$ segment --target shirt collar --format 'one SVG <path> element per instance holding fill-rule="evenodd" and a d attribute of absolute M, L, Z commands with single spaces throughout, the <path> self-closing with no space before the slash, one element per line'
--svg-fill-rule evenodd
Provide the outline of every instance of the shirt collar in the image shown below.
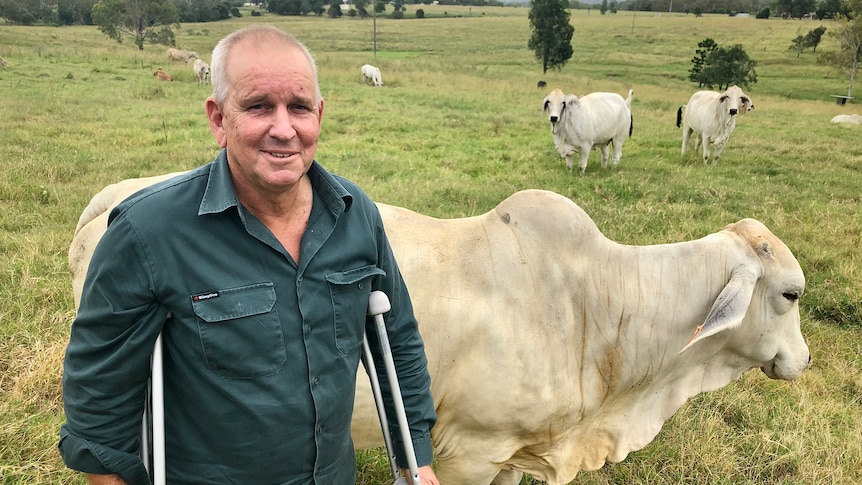
<path fill-rule="evenodd" d="M 204 194 L 199 209 L 198 215 L 218 213 L 239 205 L 227 161 L 226 150 L 222 149 L 217 157 L 210 165 L 209 176 Z M 353 197 L 337 178 L 324 169 L 317 161 L 313 161 L 307 174 L 308 175 L 314 191 L 330 212 L 336 215 L 349 210 L 352 204 Z"/>

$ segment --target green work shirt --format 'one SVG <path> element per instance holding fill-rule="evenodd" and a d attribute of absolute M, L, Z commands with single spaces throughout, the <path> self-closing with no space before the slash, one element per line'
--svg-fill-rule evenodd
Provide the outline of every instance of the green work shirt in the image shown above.
<path fill-rule="evenodd" d="M 355 461 L 350 428 L 363 333 L 374 325 L 366 315 L 370 291 L 383 290 L 393 303 L 386 319 L 419 466 L 431 463 L 430 430 L 435 421 L 424 349 L 407 290 L 396 264 L 375 204 L 353 183 L 328 173 L 315 161 L 308 173 L 314 192 L 313 209 L 301 241 L 300 260 L 296 263 L 265 225 L 237 201 L 224 150 L 211 164 L 143 190 L 127 199 L 111 212 L 107 230 L 94 251 L 64 362 L 63 393 L 67 423 L 61 427 L 59 449 L 67 466 L 88 473 L 116 473 L 133 485 L 150 483 L 139 454 L 141 423 L 150 358 L 157 335 L 163 332 L 167 477 L 169 484 L 352 484 L 355 480 Z M 398 437 L 397 422 L 391 422 L 393 436 Z M 389 401 L 389 417 L 395 414 Z"/>

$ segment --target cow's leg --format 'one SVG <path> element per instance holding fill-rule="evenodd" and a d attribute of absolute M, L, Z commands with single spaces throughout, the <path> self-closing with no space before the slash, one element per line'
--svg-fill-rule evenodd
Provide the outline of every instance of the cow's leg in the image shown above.
<path fill-rule="evenodd" d="M 683 135 L 681 151 L 682 155 L 685 155 L 689 141 L 690 136 L 693 130 L 691 130 L 688 126 L 684 126 L 683 129 Z"/>
<path fill-rule="evenodd" d="M 565 155 L 565 159 L 568 172 L 571 173 L 573 172 L 573 159 L 571 151 L 569 154 Z"/>
<path fill-rule="evenodd" d="M 701 135 L 701 140 L 703 151 L 703 163 L 707 165 L 710 155 L 709 140 L 705 134 Z"/>
<path fill-rule="evenodd" d="M 607 164 L 609 157 L 609 144 L 605 144 L 598 146 L 601 153 L 601 165 L 602 169 L 607 169 Z"/>
<path fill-rule="evenodd" d="M 624 139 L 622 137 L 619 139 L 615 139 L 613 142 L 613 156 L 612 167 L 616 168 L 621 158 Z"/>
<path fill-rule="evenodd" d="M 725 144 L 724 142 L 719 142 L 716 146 L 715 150 L 713 154 L 713 160 L 712 162 L 713 166 L 717 165 L 718 160 Z"/>
<path fill-rule="evenodd" d="M 507 479 L 512 476 L 501 473 L 499 468 L 491 463 L 478 460 L 473 456 L 468 453 L 459 456 L 451 455 L 448 459 L 439 457 L 436 475 L 440 483 L 446 485 L 450 484 L 455 485 L 488 485 L 493 483 L 495 485 L 509 485 L 512 483 L 516 484 L 519 482 L 510 482 L 506 481 L 500 482 L 496 481 L 499 476 Z"/>
<path fill-rule="evenodd" d="M 491 485 L 517 485 L 520 483 L 524 473 L 512 470 L 502 470 L 497 476 L 491 483 Z"/>
<path fill-rule="evenodd" d="M 578 167 L 579 165 L 579 170 L 580 174 L 584 174 L 587 166 L 587 163 L 591 148 L 589 145 L 584 146 L 580 147 L 580 157 Z"/>

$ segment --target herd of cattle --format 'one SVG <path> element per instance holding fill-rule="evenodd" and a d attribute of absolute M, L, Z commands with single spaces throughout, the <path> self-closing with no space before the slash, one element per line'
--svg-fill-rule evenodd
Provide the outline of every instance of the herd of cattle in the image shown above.
<path fill-rule="evenodd" d="M 574 94 L 566 94 L 559 89 L 554 89 L 543 99 L 542 110 L 548 114 L 554 144 L 559 155 L 565 159 L 568 171 L 573 172 L 573 157 L 577 154 L 579 160 L 578 167 L 581 174 L 585 173 L 591 150 L 598 149 L 601 153 L 601 167 L 606 169 L 610 155 L 610 146 L 613 145 L 612 168 L 616 168 L 622 156 L 622 147 L 633 131 L 632 100 L 634 91 L 630 89 L 625 99 L 617 93 L 595 92 L 579 97 Z M 681 152 L 685 155 L 691 136 L 695 136 L 694 149 L 702 148 L 704 165 L 712 158 L 712 164 L 716 165 L 723 149 L 735 127 L 737 117 L 754 109 L 753 101 L 738 86 L 732 85 L 723 92 L 707 91 L 697 91 L 690 98 L 687 104 L 680 106 L 677 112 L 677 126 L 683 129 Z M 365 63 L 361 68 L 362 81 L 379 87 L 383 85 L 380 68 Z M 539 81 L 536 87 L 543 88 L 547 86 L 546 81 Z M 711 153 L 712 145 L 716 149 Z"/>
<path fill-rule="evenodd" d="M 196 52 L 173 48 L 169 48 L 167 52 L 169 60 L 179 62 L 192 63 L 192 70 L 199 84 L 208 84 L 210 79 L 210 67 L 205 61 L 199 58 Z M 152 75 L 158 79 L 166 81 L 174 81 L 174 77 L 160 67 Z"/>
<path fill-rule="evenodd" d="M 633 132 L 633 119 L 631 105 L 634 90 L 629 90 L 626 100 L 616 93 L 596 92 L 580 97 L 555 89 L 543 99 L 542 110 L 547 113 L 555 146 L 560 155 L 564 158 L 569 172 L 573 172 L 573 154 L 579 154 L 579 171 L 584 174 L 591 149 L 598 149 L 602 156 L 601 166 L 606 169 L 609 156 L 609 145 L 613 145 L 613 168 L 617 166 L 621 158 L 623 145 Z M 690 98 L 687 104 L 680 106 L 677 112 L 677 127 L 683 127 L 682 150 L 685 155 L 691 135 L 695 135 L 695 149 L 702 146 L 704 164 L 708 163 L 712 146 L 716 147 L 712 157 L 712 164 L 716 165 L 723 149 L 735 127 L 737 116 L 754 109 L 753 101 L 735 84 L 723 92 L 707 91 L 697 91 Z"/>

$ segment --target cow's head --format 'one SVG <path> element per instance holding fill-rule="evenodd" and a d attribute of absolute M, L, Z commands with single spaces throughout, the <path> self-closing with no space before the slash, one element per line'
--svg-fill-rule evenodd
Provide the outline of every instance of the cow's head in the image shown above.
<path fill-rule="evenodd" d="M 695 332 L 690 341 L 683 350 L 712 335 L 728 330 L 735 329 L 724 349 L 752 363 L 752 367 L 760 367 L 768 377 L 790 380 L 800 377 L 810 362 L 810 352 L 800 331 L 799 300 L 805 288 L 805 280 L 801 267 L 789 249 L 761 223 L 753 219 L 744 219 L 725 228 L 745 254 L 733 269 L 729 280 L 713 304 L 704 322 Z"/>
<path fill-rule="evenodd" d="M 720 104 L 730 116 L 734 116 L 738 114 L 743 114 L 754 109 L 754 105 L 750 98 L 735 84 L 727 89 L 723 95 L 719 99 Z"/>
<path fill-rule="evenodd" d="M 567 107 L 578 104 L 578 97 L 572 94 L 566 95 L 559 89 L 554 89 L 543 99 L 543 112 L 549 113 L 549 122 L 551 123 L 552 133 L 557 133 L 557 124 L 563 116 Z"/>

